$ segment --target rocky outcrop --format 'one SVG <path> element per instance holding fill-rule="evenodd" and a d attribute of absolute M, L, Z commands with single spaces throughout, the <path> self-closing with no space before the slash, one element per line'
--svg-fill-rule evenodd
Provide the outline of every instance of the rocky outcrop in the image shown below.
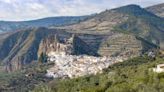
<path fill-rule="evenodd" d="M 54 52 L 64 52 L 68 54 L 72 54 L 73 52 L 73 44 L 72 46 L 73 42 L 73 38 L 67 39 L 65 38 L 61 40 L 57 35 L 51 35 L 41 41 L 40 46 L 39 44 L 38 57 L 42 54 L 41 53 L 49 54 L 47 53 Z"/>
<path fill-rule="evenodd" d="M 67 54 L 81 55 L 82 54 L 92 55 L 94 56 L 99 54 L 95 54 L 97 53 L 93 50 L 92 49 L 90 46 L 77 36 L 73 34 L 70 38 L 61 38 L 57 35 L 51 35 L 48 37 L 42 40 L 39 47 L 38 53 L 38 57 L 42 54 L 40 53 L 44 53 L 47 54 L 51 52 L 65 52 L 63 53 Z"/>

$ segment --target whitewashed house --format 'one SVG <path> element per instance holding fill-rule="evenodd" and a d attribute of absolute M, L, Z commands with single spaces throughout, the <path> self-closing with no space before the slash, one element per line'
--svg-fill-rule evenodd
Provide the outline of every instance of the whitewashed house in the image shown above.
<path fill-rule="evenodd" d="M 153 68 L 153 71 L 159 73 L 164 72 L 164 64 L 159 64 L 159 66 L 158 64 L 156 68 Z"/>
<path fill-rule="evenodd" d="M 50 78 L 54 78 L 55 76 L 54 72 L 53 72 L 49 70 L 47 70 L 46 77 Z"/>

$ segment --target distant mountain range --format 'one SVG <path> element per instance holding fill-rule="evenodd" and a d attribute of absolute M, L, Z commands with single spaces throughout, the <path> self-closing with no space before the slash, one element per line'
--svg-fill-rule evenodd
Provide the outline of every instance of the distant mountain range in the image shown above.
<path fill-rule="evenodd" d="M 28 28 L 33 27 L 45 27 L 54 26 L 69 25 L 69 24 L 78 23 L 80 21 L 84 20 L 89 17 L 91 16 L 68 16 L 64 17 L 52 17 L 35 20 L 27 21 L 0 21 L 0 32 L 14 31 L 18 31 L 19 30 Z"/>
<path fill-rule="evenodd" d="M 94 16 L 95 14 L 91 15 L 83 16 L 71 16 L 55 17 L 51 17 L 34 20 L 26 21 L 0 21 L 0 32 L 15 31 L 31 27 L 42 27 L 57 26 L 68 25 L 80 22 L 81 21 L 88 19 L 90 17 Z M 156 5 L 145 8 L 148 11 L 160 17 L 164 17 L 164 12 L 163 14 L 164 8 L 164 3 L 162 4 Z"/>
<path fill-rule="evenodd" d="M 15 26 L 15 23 L 7 22 L 0 22 L 4 25 L 0 27 L 2 31 L 14 31 L 11 32 L 0 34 L 0 60 L 2 64 L 6 66 L 6 70 L 14 70 L 21 69 L 22 65 L 26 65 L 38 59 L 38 49 L 41 41 L 49 35 L 57 34 L 61 37 L 68 37 L 74 34 L 78 35 L 80 39 L 84 41 L 87 44 L 97 53 L 101 56 L 129 55 L 129 57 L 134 55 L 138 55 L 154 48 L 158 48 L 164 49 L 164 19 L 156 15 L 137 5 L 129 5 L 110 10 L 107 10 L 95 15 L 87 17 L 88 16 L 76 17 L 68 17 L 48 18 L 34 21 L 22 22 L 16 23 L 19 24 Z M 36 28 L 27 28 L 29 27 L 38 27 Z"/>

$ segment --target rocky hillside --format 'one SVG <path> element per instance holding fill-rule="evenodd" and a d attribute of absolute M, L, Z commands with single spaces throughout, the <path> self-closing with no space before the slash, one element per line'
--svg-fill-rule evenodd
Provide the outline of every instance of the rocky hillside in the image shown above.
<path fill-rule="evenodd" d="M 132 34 L 142 38 L 149 42 L 157 45 L 161 48 L 164 49 L 164 27 L 164 19 L 161 18 L 136 5 L 127 5 L 129 6 L 124 6 L 122 7 L 110 10 L 107 10 L 101 13 L 94 16 L 94 17 L 80 23 L 63 27 L 58 27 L 64 29 L 68 29 L 73 30 L 77 32 L 90 32 L 90 33 L 94 32 L 99 33 L 110 34 L 111 32 L 112 31 L 120 33 L 120 32 L 126 34 Z"/>
<path fill-rule="evenodd" d="M 164 3 L 160 4 L 152 6 L 151 6 L 145 9 L 155 14 L 160 17 L 164 18 Z"/>
<path fill-rule="evenodd" d="M 52 44 L 55 46 L 53 36 L 56 35 L 58 36 L 59 42 L 64 43 L 65 43 L 65 40 L 70 38 L 72 35 L 72 33 L 69 33 L 65 31 L 67 30 L 57 29 L 39 28 L 30 28 L 32 29 L 28 29 L 10 33 L 6 33 L 2 35 L 4 36 L 0 36 L 0 60 L 3 66 L 4 65 L 5 66 L 5 70 L 9 71 L 13 71 L 19 69 L 23 66 L 29 64 L 33 61 L 39 60 L 38 59 L 39 55 L 43 52 L 43 48 L 47 48 L 46 51 L 50 51 L 52 50 L 51 48 Z M 81 54 L 96 55 L 99 45 L 105 37 L 106 36 L 100 35 L 95 35 L 89 34 L 91 35 L 85 34 L 77 34 L 78 36 L 79 37 L 75 36 L 72 39 L 73 50 L 74 48 L 73 54 Z M 57 47 L 54 48 L 57 49 Z"/>
<path fill-rule="evenodd" d="M 63 27 L 61 28 L 68 29 L 79 31 L 108 31 L 112 30 L 114 26 L 127 20 L 128 19 L 128 15 L 123 14 L 118 12 L 116 12 L 112 10 L 109 10 L 105 11 L 101 13 L 94 16 L 94 17 L 87 20 L 73 25 Z"/>
<path fill-rule="evenodd" d="M 110 54 L 112 56 L 123 56 L 125 55 L 130 57 L 130 56 L 134 57 L 136 55 L 137 57 L 140 53 L 141 55 L 141 52 L 143 47 L 142 46 L 141 41 L 140 41 L 135 38 L 135 36 L 120 34 L 116 34 L 118 35 L 114 35 L 110 37 L 103 42 L 100 47 L 99 52 L 102 55 L 108 55 Z"/>
<path fill-rule="evenodd" d="M 33 61 L 36 61 L 43 51 L 48 51 L 58 50 L 62 50 L 66 49 L 61 46 L 65 47 L 65 43 L 67 44 L 66 40 L 70 38 L 72 34 L 73 33 L 68 33 L 64 30 L 58 29 L 54 30 L 56 29 L 38 28 L 40 29 L 32 29 L 21 31 L 16 32 L 3 39 L 0 48 L 0 60 L 3 65 L 5 65 L 5 70 L 9 71 L 13 71 L 19 69 L 23 66 L 29 64 Z M 135 56 L 139 55 L 142 51 L 145 51 L 145 47 L 155 48 L 155 46 L 150 45 L 152 44 L 147 44 L 147 43 L 140 39 L 138 39 L 134 36 L 132 36 L 120 33 L 121 34 L 115 33 L 112 34 L 114 35 L 102 35 L 82 34 L 76 34 L 79 36 L 73 36 L 75 37 L 71 38 L 72 40 L 71 46 L 73 50 L 72 54 L 77 55 L 85 54 L 92 55 L 109 56 L 118 54 L 117 55 L 117 56 L 121 55 L 121 54 L 125 56 Z M 54 37 L 51 35 L 54 35 L 57 34 L 59 38 L 58 37 L 60 43 L 63 43 L 57 45 L 58 41 L 56 43 Z M 118 47 L 116 48 L 112 47 L 114 46 Z M 126 54 L 126 53 L 130 53 L 131 54 Z M 120 52 L 120 54 L 116 53 Z M 140 44 L 143 43 L 145 44 Z"/>
<path fill-rule="evenodd" d="M 129 6 L 123 7 L 116 9 L 115 10 L 124 14 L 128 14 L 130 15 L 127 21 L 126 22 L 122 22 L 122 23 L 116 26 L 115 25 L 114 31 L 121 31 L 125 33 L 131 33 L 139 37 L 143 38 L 148 41 L 157 45 L 162 49 L 164 49 L 164 36 L 163 38 L 164 32 L 164 19 L 161 18 L 151 13 L 146 11 L 146 10 L 139 7 L 140 6 L 131 5 Z"/>

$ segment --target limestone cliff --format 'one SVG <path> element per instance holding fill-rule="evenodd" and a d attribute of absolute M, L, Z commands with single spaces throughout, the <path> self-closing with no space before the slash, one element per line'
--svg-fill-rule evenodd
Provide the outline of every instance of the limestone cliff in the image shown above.
<path fill-rule="evenodd" d="M 42 53 L 43 53 L 47 54 L 51 52 L 62 52 L 66 54 L 70 54 L 79 55 L 83 54 L 92 55 L 98 55 L 90 46 L 77 36 L 73 35 L 71 37 L 67 38 L 62 38 L 56 35 L 50 35 L 50 36 L 42 40 L 39 46 L 38 54 L 38 58 L 41 54 Z"/>

